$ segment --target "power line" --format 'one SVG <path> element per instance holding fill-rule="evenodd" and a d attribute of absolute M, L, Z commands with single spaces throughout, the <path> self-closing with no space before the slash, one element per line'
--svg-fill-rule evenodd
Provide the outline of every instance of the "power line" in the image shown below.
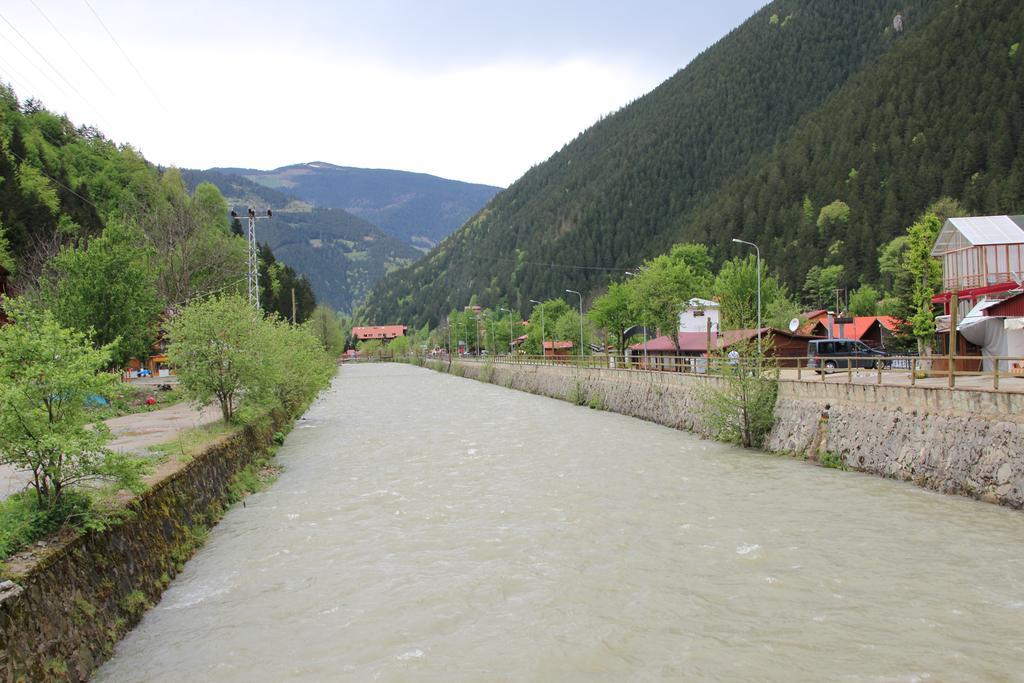
<path fill-rule="evenodd" d="M 66 91 L 45 72 L 41 69 L 9 38 L 1 32 L 0 35 L 22 58 L 48 81 L 63 95 L 67 95 Z M 36 92 L 35 96 L 41 96 L 42 93 Z"/>
<path fill-rule="evenodd" d="M 103 117 L 97 108 L 65 77 L 46 58 L 1 12 L 0 19 L 10 27 L 28 46 L 32 51 L 36 53 L 43 62 L 77 95 L 97 114 Z"/>
<path fill-rule="evenodd" d="M 13 78 L 14 81 L 18 83 L 20 88 L 30 91 L 34 89 L 30 85 L 28 80 L 1 57 L 0 58 L 0 67 L 8 74 L 8 78 Z"/>
<path fill-rule="evenodd" d="M 34 166 L 33 168 L 42 175 L 58 185 L 94 208 L 98 213 L 102 214 L 101 210 L 89 200 L 58 180 L 48 174 L 40 168 Z M 8 147 L 6 151 L 17 159 L 24 163 L 28 164 L 32 163 Z"/>
<path fill-rule="evenodd" d="M 70 41 L 59 29 L 54 23 L 44 12 L 34 0 L 29 0 L 39 13 L 75 54 L 83 64 L 110 93 L 116 96 L 116 92 L 108 85 Z"/>
<path fill-rule="evenodd" d="M 622 267 L 584 266 L 564 264 L 547 263 L 534 261 L 522 261 L 516 258 L 504 257 L 472 257 L 476 260 L 483 260 L 498 261 L 552 268 L 557 268 L 577 270 L 587 270 L 611 272 L 624 272 L 626 268 Z"/>
<path fill-rule="evenodd" d="M 171 114 L 159 97 L 157 93 L 152 87 L 131 59 L 118 41 L 88 0 L 82 0 L 105 31 L 130 66 L 149 91 L 155 100 L 166 113 Z"/>

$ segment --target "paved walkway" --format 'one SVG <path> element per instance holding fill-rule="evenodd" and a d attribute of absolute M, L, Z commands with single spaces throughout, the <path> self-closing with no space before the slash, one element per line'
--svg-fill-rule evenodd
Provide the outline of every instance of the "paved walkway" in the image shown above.
<path fill-rule="evenodd" d="M 117 452 L 131 452 L 140 451 L 152 446 L 169 441 L 182 431 L 214 422 L 221 418 L 219 408 L 215 406 L 197 409 L 184 402 L 166 408 L 150 412 L 138 413 L 110 419 L 105 422 L 112 432 L 113 438 L 108 444 L 109 448 Z M 24 488 L 29 481 L 28 473 L 16 470 L 9 466 L 0 464 L 0 500 Z"/>
<path fill-rule="evenodd" d="M 1024 393 L 1024 378 L 1004 375 L 1000 377 L 998 389 L 994 388 L 993 376 L 991 374 L 968 376 L 958 374 L 955 379 L 956 390 L 975 391 L 996 391 L 1010 393 Z M 811 370 L 803 369 L 799 381 L 814 382 L 868 384 L 875 384 L 879 381 L 877 371 L 864 369 L 854 370 L 851 379 L 846 370 L 842 370 L 822 376 Z M 881 385 L 886 386 L 911 386 L 911 379 L 908 371 L 886 370 L 882 373 Z M 914 385 L 919 388 L 930 388 L 949 389 L 948 375 L 937 376 L 917 379 Z M 787 368 L 780 371 L 780 379 L 798 381 L 796 369 Z"/>

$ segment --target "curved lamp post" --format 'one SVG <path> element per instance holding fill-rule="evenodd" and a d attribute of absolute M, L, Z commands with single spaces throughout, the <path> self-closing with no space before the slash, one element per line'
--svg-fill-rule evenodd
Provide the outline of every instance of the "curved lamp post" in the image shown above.
<path fill-rule="evenodd" d="M 580 342 L 579 355 L 583 357 L 583 319 L 582 298 L 582 294 L 579 292 L 574 290 L 566 289 L 566 293 L 576 294 L 579 298 L 580 331 Z"/>
<path fill-rule="evenodd" d="M 541 307 L 540 310 L 541 315 L 542 333 L 541 345 L 542 357 L 546 357 L 544 346 L 545 339 L 544 312 L 542 306 L 542 302 L 535 300 L 530 300 L 530 303 L 536 304 Z"/>
<path fill-rule="evenodd" d="M 733 238 L 732 242 L 751 246 L 755 248 L 757 256 L 757 346 L 759 363 L 762 355 L 762 337 L 761 330 L 762 326 L 761 317 L 761 261 L 759 247 L 755 244 L 751 242 L 735 238 Z"/>
<path fill-rule="evenodd" d="M 513 353 L 514 348 L 513 345 L 514 341 L 513 336 L 514 335 L 513 328 L 513 319 L 512 310 L 505 308 L 500 308 L 501 311 L 509 312 L 510 324 L 510 357 Z"/>

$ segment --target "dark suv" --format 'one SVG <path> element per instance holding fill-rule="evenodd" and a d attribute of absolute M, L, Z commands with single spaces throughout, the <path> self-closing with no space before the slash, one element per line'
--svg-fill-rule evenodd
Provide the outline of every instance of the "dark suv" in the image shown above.
<path fill-rule="evenodd" d="M 875 350 L 859 340 L 847 339 L 821 339 L 808 341 L 808 368 L 817 370 L 821 372 L 828 372 L 845 369 L 849 366 L 855 368 L 868 368 L 885 367 L 887 355 L 884 351 Z"/>

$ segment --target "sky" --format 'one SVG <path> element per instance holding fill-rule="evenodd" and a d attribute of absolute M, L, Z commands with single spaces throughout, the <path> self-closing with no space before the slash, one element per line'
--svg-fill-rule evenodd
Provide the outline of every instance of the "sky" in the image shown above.
<path fill-rule="evenodd" d="M 250 0 L 246 2 L 181 0 L 4 0 L 0 5 L 0 79 L 12 84 L 22 101 L 31 95 L 78 124 L 96 125 L 110 140 L 133 145 L 155 164 L 194 168 L 229 166 L 269 169 L 293 163 L 323 161 L 345 166 L 399 169 L 506 187 L 600 119 L 654 88 L 764 5 L 764 0 L 551 1 L 414 0 Z"/>

